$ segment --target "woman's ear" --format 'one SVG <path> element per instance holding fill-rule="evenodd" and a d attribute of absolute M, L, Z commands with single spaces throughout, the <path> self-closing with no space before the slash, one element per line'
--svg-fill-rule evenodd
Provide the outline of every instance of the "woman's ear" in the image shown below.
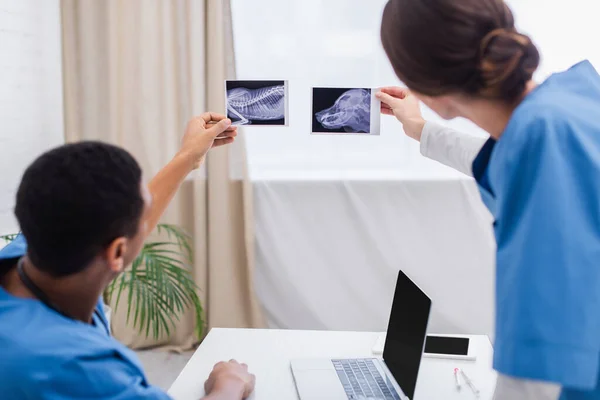
<path fill-rule="evenodd" d="M 106 258 L 108 266 L 111 271 L 115 273 L 119 273 L 123 271 L 125 264 L 125 260 L 124 258 L 127 252 L 128 240 L 124 237 L 120 237 L 112 241 L 106 250 Z"/>

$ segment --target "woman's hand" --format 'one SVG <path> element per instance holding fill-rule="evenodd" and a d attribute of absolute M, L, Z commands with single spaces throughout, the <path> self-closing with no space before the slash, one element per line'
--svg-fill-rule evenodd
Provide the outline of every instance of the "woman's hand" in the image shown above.
<path fill-rule="evenodd" d="M 192 163 L 192 169 L 198 168 L 211 148 L 232 143 L 237 135 L 237 127 L 231 125 L 231 121 L 223 115 L 214 113 L 207 112 L 189 121 L 184 135 L 181 148 L 178 154 L 189 158 Z"/>
<path fill-rule="evenodd" d="M 207 395 L 206 399 L 213 399 L 217 400 L 226 399 L 246 399 L 254 390 L 256 377 L 248 372 L 248 366 L 245 364 L 241 364 L 234 360 L 227 362 L 221 362 L 215 365 L 213 370 L 205 384 L 205 391 Z"/>
<path fill-rule="evenodd" d="M 401 123 L 406 134 L 415 140 L 420 141 L 423 128 L 425 124 L 425 120 L 423 119 L 419 104 L 419 100 L 406 88 L 394 87 L 386 87 L 380 89 L 376 96 L 381 102 L 381 113 L 395 116 Z"/>

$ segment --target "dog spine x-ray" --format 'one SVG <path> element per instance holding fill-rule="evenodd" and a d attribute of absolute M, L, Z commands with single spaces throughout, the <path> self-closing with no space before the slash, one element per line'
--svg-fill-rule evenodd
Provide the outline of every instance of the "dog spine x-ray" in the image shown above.
<path fill-rule="evenodd" d="M 362 89 L 352 89 L 343 93 L 336 101 L 333 106 L 325 110 L 316 113 L 316 117 L 319 123 L 324 127 L 328 129 L 337 129 L 342 128 L 347 132 L 363 132 L 367 133 L 370 131 L 371 107 L 371 94 L 368 90 Z"/>
<path fill-rule="evenodd" d="M 285 118 L 285 85 L 274 86 L 255 89 L 239 88 L 235 88 L 227 91 L 227 110 L 240 119 L 239 124 L 250 124 L 252 120 L 276 120 Z"/>

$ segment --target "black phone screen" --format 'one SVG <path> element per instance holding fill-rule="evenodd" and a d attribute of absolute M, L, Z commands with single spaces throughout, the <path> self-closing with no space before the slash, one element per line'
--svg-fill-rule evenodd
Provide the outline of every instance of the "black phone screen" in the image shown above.
<path fill-rule="evenodd" d="M 433 336 L 427 336 L 425 344 L 425 353 L 436 354 L 459 355 L 468 356 L 469 338 L 446 337 Z"/>

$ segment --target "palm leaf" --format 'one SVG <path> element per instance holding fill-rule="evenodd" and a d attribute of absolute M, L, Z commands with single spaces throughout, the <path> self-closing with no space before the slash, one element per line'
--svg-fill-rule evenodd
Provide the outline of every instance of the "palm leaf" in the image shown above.
<path fill-rule="evenodd" d="M 173 238 L 178 242 L 178 247 L 184 251 L 184 255 L 187 262 L 191 264 L 193 261 L 193 254 L 191 244 L 191 237 L 184 231 L 178 227 L 173 225 L 163 224 L 159 224 L 157 227 L 158 233 L 166 232 L 169 238 L 169 239 Z"/>
<path fill-rule="evenodd" d="M 5 243 L 6 244 L 7 244 L 13 241 L 19 235 L 17 234 L 10 234 L 6 235 L 0 235 L 0 240 L 4 241 Z"/>
<path fill-rule="evenodd" d="M 112 299 L 116 293 L 114 304 L 115 310 L 121 303 L 123 293 L 127 292 L 127 322 L 131 324 L 141 333 L 147 337 L 151 335 L 156 339 L 164 335 L 169 336 L 176 323 L 184 312 L 191 308 L 196 318 L 196 332 L 198 339 L 202 337 L 204 329 L 203 310 L 198 293 L 199 289 L 193 279 L 190 266 L 193 259 L 190 236 L 176 226 L 163 224 L 158 226 L 158 232 L 166 235 L 167 239 L 159 242 L 146 243 L 131 267 L 110 284 L 106 292 L 107 300 Z"/>

